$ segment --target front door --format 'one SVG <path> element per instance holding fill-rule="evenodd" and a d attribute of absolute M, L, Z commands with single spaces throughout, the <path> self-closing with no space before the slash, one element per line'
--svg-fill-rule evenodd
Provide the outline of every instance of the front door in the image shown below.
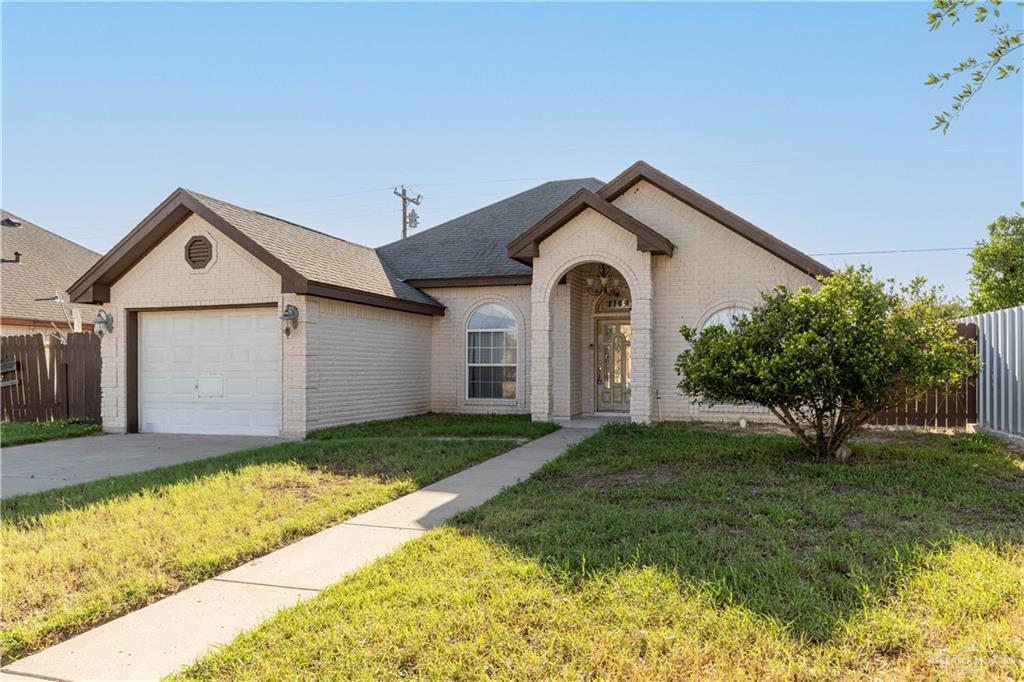
<path fill-rule="evenodd" d="M 631 325 L 629 321 L 599 319 L 597 325 L 598 344 L 595 344 L 597 373 L 597 411 L 628 411 L 630 401 L 631 347 Z"/>

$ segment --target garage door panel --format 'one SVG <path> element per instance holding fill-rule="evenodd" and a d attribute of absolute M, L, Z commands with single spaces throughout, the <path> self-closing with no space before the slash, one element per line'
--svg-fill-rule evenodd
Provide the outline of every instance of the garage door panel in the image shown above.
<path fill-rule="evenodd" d="M 188 310 L 139 314 L 139 404 L 140 430 L 151 432 L 278 435 L 280 395 L 280 332 L 275 310 Z"/>
<path fill-rule="evenodd" d="M 194 321 L 191 317 L 181 316 L 178 316 L 167 319 L 167 326 L 171 327 L 167 330 L 163 324 L 156 330 L 160 333 L 169 333 L 178 336 L 191 336 L 194 328 Z"/>
<path fill-rule="evenodd" d="M 224 394 L 226 397 L 233 398 L 239 397 L 244 398 L 258 395 L 255 389 L 256 385 L 256 381 L 252 378 L 232 377 L 225 380 L 224 385 Z"/>
<path fill-rule="evenodd" d="M 254 425 L 258 428 L 277 428 L 278 419 L 278 415 L 277 411 L 262 411 L 260 412 L 256 412 L 254 416 L 255 420 Z"/>
<path fill-rule="evenodd" d="M 257 367 L 268 368 L 276 368 L 278 360 L 277 352 L 262 346 L 257 346 L 249 349 L 250 359 Z"/>
<path fill-rule="evenodd" d="M 249 363 L 252 359 L 252 355 L 249 348 L 238 348 L 234 347 L 228 349 L 228 360 L 232 363 Z"/>
<path fill-rule="evenodd" d="M 171 358 L 175 364 L 190 363 L 193 355 L 191 346 L 179 346 L 174 347 L 171 351 Z"/>

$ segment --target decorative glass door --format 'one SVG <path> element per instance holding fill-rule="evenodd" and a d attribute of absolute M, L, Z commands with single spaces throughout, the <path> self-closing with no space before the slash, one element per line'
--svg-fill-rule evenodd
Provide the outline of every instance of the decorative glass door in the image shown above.
<path fill-rule="evenodd" d="M 616 320 L 598 320 L 598 343 L 595 344 L 597 373 L 597 411 L 629 411 L 631 376 L 631 325 L 628 321 Z"/>

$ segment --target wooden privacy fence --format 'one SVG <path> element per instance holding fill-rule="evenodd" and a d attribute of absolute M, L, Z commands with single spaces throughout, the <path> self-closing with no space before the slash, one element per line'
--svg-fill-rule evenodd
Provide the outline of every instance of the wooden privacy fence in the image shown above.
<path fill-rule="evenodd" d="M 977 375 L 975 374 L 954 385 L 950 385 L 943 389 L 930 391 L 918 399 L 909 401 L 876 417 L 870 424 L 878 426 L 922 426 L 940 428 L 964 428 L 969 423 L 978 423 L 978 406 Z M 978 331 L 976 324 L 957 324 L 957 330 L 960 336 L 976 342 Z"/>
<path fill-rule="evenodd" d="M 0 337 L 0 361 L 3 370 L 0 397 L 3 421 L 39 421 L 55 419 L 99 420 L 100 416 L 101 391 L 100 386 L 100 339 L 90 333 L 69 333 L 65 344 L 54 338 L 49 339 L 49 348 L 42 334 Z"/>

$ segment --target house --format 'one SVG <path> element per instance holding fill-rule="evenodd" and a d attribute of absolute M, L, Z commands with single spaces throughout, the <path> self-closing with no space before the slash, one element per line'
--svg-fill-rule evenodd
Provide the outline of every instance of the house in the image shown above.
<path fill-rule="evenodd" d="M 634 420 L 768 418 L 757 406 L 698 406 L 678 391 L 673 361 L 683 346 L 679 326 L 725 322 L 755 305 L 761 292 L 780 284 L 798 288 L 829 272 L 825 266 L 647 164 L 639 161 L 608 183 L 591 178 L 549 182 L 402 240 L 374 250 L 265 214 L 179 188 L 71 286 L 74 302 L 103 305 L 113 318 L 103 342 L 103 416 L 105 431 L 300 435 L 329 425 L 427 412 L 529 413 L 538 420 L 598 412 L 626 413 Z"/>
<path fill-rule="evenodd" d="M 99 308 L 94 306 L 71 304 L 67 293 L 68 287 L 101 257 L 96 253 L 7 211 L 0 211 L 0 241 L 3 261 L 0 274 L 0 335 L 14 335 L 74 331 L 91 330 L 91 323 Z"/>

